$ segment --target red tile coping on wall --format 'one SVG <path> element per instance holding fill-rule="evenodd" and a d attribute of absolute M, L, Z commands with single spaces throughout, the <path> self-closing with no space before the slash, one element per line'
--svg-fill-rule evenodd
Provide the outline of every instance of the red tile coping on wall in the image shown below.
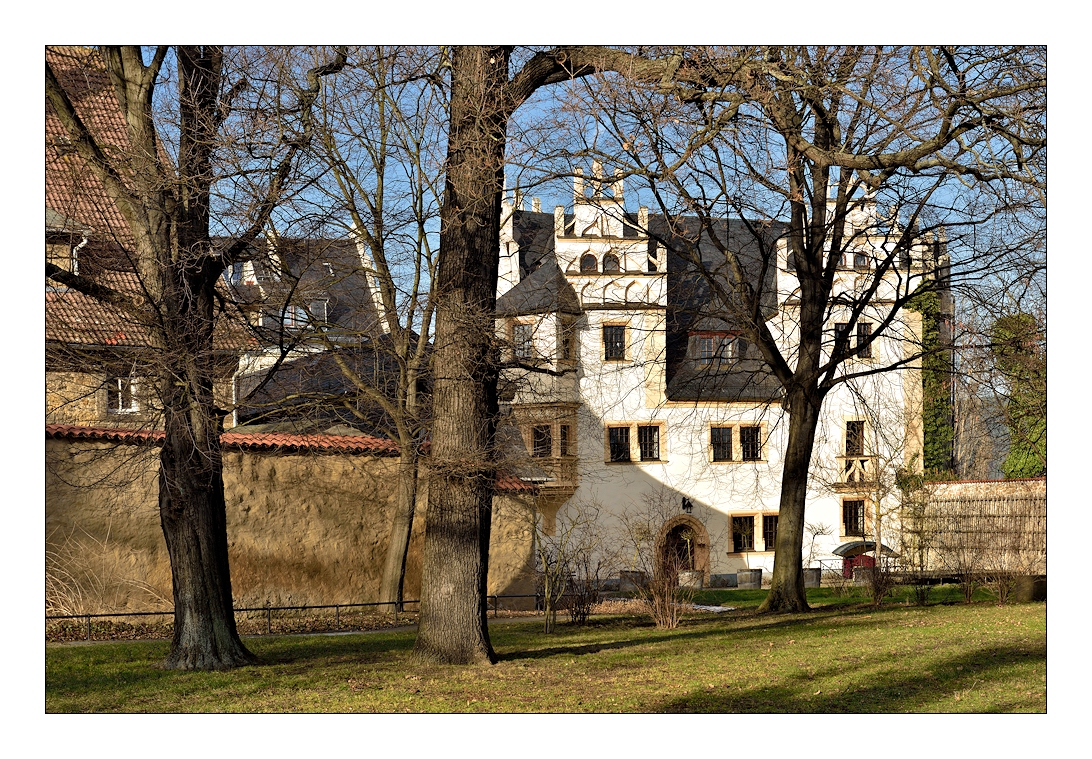
<path fill-rule="evenodd" d="M 244 433 L 224 432 L 221 436 L 221 443 L 228 448 L 260 452 L 319 452 L 397 456 L 399 452 L 397 444 L 389 439 L 370 436 L 340 435 L 307 435 L 284 433 Z M 164 434 L 162 430 L 142 430 L 46 424 L 46 439 L 61 439 L 98 441 L 122 444 L 161 444 Z M 537 489 L 532 485 L 508 473 L 497 473 L 496 488 L 503 492 L 533 493 Z"/>

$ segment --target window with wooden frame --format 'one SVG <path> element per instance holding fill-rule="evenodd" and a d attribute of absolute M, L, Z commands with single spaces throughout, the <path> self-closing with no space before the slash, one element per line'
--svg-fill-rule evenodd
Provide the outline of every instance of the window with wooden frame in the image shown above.
<path fill-rule="evenodd" d="M 764 514 L 762 518 L 763 539 L 764 545 L 766 551 L 773 551 L 776 544 L 776 536 L 778 521 L 778 515 Z"/>
<path fill-rule="evenodd" d="M 762 460 L 762 451 L 761 428 L 758 426 L 741 426 L 739 430 L 741 457 L 743 461 L 757 461 Z"/>
<path fill-rule="evenodd" d="M 857 357 L 862 358 L 872 358 L 872 345 L 868 342 L 870 338 L 872 330 L 872 324 L 867 322 L 858 322 L 856 330 L 856 346 L 858 349 Z"/>
<path fill-rule="evenodd" d="M 553 455 L 552 436 L 552 430 L 550 425 L 536 425 L 532 427 L 532 456 L 538 458 L 550 457 Z"/>
<path fill-rule="evenodd" d="M 862 537 L 865 535 L 865 501 L 862 499 L 848 499 L 842 501 L 843 523 L 843 535 L 847 537 L 853 536 Z"/>
<path fill-rule="evenodd" d="M 631 461 L 630 447 L 630 429 L 627 425 L 622 427 L 608 427 L 609 460 L 612 462 L 627 462 Z"/>
<path fill-rule="evenodd" d="M 660 460 L 660 430 L 658 426 L 638 426 L 638 441 L 641 461 L 656 461 Z"/>
<path fill-rule="evenodd" d="M 598 273 L 598 262 L 596 256 L 590 253 L 585 253 L 580 260 L 580 273 Z"/>
<path fill-rule="evenodd" d="M 567 424 L 561 424 L 559 427 L 559 455 L 563 457 L 575 455 L 575 451 L 572 445 L 572 426 Z"/>
<path fill-rule="evenodd" d="M 733 427 L 712 427 L 710 430 L 710 442 L 713 462 L 728 462 L 733 460 Z"/>
<path fill-rule="evenodd" d="M 732 516 L 731 521 L 732 532 L 733 552 L 738 553 L 754 550 L 754 517 L 750 515 L 744 516 Z"/>
<path fill-rule="evenodd" d="M 698 363 L 703 366 L 710 366 L 717 362 L 736 359 L 740 354 L 740 344 L 738 335 L 730 333 L 706 333 L 697 335 L 694 347 Z"/>
<path fill-rule="evenodd" d="M 626 359 L 626 327 L 623 325 L 603 325 L 603 334 L 604 360 L 609 361 L 621 361 Z"/>
<path fill-rule="evenodd" d="M 618 256 L 613 254 L 608 254 L 603 257 L 602 269 L 603 273 L 620 273 L 621 271 L 620 261 Z"/>

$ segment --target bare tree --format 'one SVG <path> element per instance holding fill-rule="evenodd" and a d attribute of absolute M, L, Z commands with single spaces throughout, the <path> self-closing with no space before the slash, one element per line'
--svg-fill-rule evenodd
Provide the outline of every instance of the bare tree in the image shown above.
<path fill-rule="evenodd" d="M 49 113 L 61 123 L 67 142 L 56 147 L 76 157 L 97 186 L 83 189 L 118 208 L 125 230 L 117 242 L 140 284 L 136 297 L 47 261 L 46 277 L 95 299 L 143 328 L 165 434 L 159 458 L 159 509 L 171 563 L 175 611 L 174 639 L 165 666 L 180 669 L 225 669 L 254 660 L 236 634 L 230 583 L 220 437 L 225 411 L 218 406 L 212 390 L 218 371 L 214 337 L 217 318 L 226 308 L 218 284 L 225 268 L 246 257 L 277 205 L 293 185 L 296 159 L 311 137 L 311 113 L 321 78 L 346 64 L 344 51 L 286 80 L 262 51 L 228 50 L 213 46 L 160 46 L 147 52 L 138 46 L 104 47 L 97 53 L 80 51 L 78 65 L 59 66 L 64 51 L 47 52 L 46 94 Z M 115 98 L 106 98 L 106 107 L 122 114 L 120 130 L 97 130 L 81 83 L 105 74 Z M 226 245 L 213 245 L 214 222 L 239 229 Z M 226 203 L 231 195 L 245 202 Z M 217 194 L 227 184 L 231 192 Z"/>
<path fill-rule="evenodd" d="M 764 48 L 645 51 L 644 57 L 665 57 L 675 63 L 655 85 L 642 86 L 642 72 L 583 90 L 599 129 L 588 151 L 643 179 L 664 217 L 678 220 L 666 242 L 707 281 L 713 312 L 731 316 L 758 350 L 781 389 L 780 405 L 789 415 L 773 581 L 762 611 L 806 610 L 801 561 L 809 468 L 823 402 L 841 383 L 904 366 L 922 354 L 901 349 L 916 342 L 900 311 L 924 291 L 973 286 L 998 272 L 1024 271 L 1029 244 L 1040 233 L 1045 197 L 1045 51 L 1041 48 Z M 767 273 L 781 268 L 791 273 L 792 285 L 785 293 L 771 293 Z M 748 240 L 758 257 L 743 256 L 723 219 L 740 219 L 728 228 Z M 711 245 L 720 252 L 717 266 L 710 266 L 700 252 Z M 783 307 L 777 319 L 771 319 L 770 299 Z M 881 355 L 885 343 L 899 349 Z M 856 360 L 873 355 L 865 366 Z"/>

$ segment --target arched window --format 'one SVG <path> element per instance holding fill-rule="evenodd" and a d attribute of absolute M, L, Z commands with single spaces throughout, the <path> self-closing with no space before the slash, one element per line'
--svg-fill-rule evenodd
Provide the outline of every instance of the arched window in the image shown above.
<path fill-rule="evenodd" d="M 619 258 L 613 254 L 607 254 L 603 260 L 603 273 L 617 273 L 621 272 Z"/>
<path fill-rule="evenodd" d="M 580 269 L 581 273 L 593 273 L 598 271 L 598 266 L 596 257 L 592 253 L 587 253 L 581 257 L 580 264 Z"/>

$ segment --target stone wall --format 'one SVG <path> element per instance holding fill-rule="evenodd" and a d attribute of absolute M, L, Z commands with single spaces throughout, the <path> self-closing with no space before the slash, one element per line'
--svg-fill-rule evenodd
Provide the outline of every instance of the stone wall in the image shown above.
<path fill-rule="evenodd" d="M 358 603 L 376 601 L 390 526 L 397 458 L 342 454 L 285 454 L 227 450 L 224 457 L 228 534 L 233 593 L 236 606 Z M 172 606 L 170 571 L 156 503 L 156 472 L 158 449 L 87 441 L 47 440 L 46 527 L 47 559 L 47 608 L 53 613 L 164 609 Z M 490 557 L 489 593 L 531 593 L 533 498 L 504 493 L 495 499 Z M 419 598 L 426 492 L 420 494 L 404 584 L 406 599 Z"/>

